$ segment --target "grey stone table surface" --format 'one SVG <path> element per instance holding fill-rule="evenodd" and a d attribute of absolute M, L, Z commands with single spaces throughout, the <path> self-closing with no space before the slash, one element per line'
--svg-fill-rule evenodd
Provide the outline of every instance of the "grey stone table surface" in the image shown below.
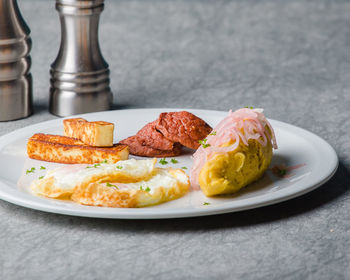
<path fill-rule="evenodd" d="M 334 177 L 326 184 L 306 195 L 275 205 L 242 212 L 208 217 L 167 220 L 114 220 L 72 217 L 35 211 L 0 201 L 0 279 L 350 279 L 350 16 L 350 1 L 304 0 L 289 1 L 279 0 L 215 1 L 133 0 L 117 1 L 107 0 L 100 24 L 100 41 L 103 54 L 110 66 L 115 109 L 164 107 L 226 110 L 247 106 L 263 107 L 269 117 L 299 126 L 318 134 L 334 147 L 340 160 L 340 166 Z M 33 47 L 32 51 L 35 113 L 27 119 L 0 123 L 0 136 L 30 124 L 57 118 L 48 113 L 49 66 L 58 53 L 60 34 L 58 15 L 54 7 L 54 1 L 22 0 L 19 4 L 24 17 L 32 30 Z"/>

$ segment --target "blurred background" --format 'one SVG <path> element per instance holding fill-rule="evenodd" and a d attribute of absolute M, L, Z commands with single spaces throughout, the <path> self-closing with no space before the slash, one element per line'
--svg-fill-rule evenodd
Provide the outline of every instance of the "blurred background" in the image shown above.
<path fill-rule="evenodd" d="M 317 123 L 317 116 L 309 113 L 312 106 L 324 104 L 331 107 L 336 101 L 338 93 L 350 90 L 350 54 L 349 49 L 350 1 L 310 0 L 287 1 L 283 0 L 210 1 L 200 0 L 187 1 L 161 0 L 138 1 L 132 0 L 106 0 L 100 23 L 100 46 L 111 71 L 111 87 L 114 94 L 114 108 L 165 107 L 188 107 L 225 110 L 248 106 L 269 108 L 268 115 L 290 122 L 299 121 L 286 119 L 286 110 L 293 110 L 293 105 Z M 47 108 L 49 84 L 49 69 L 58 52 L 60 40 L 60 24 L 54 1 L 40 0 L 20 0 L 19 3 L 23 16 L 32 30 L 33 48 L 31 53 L 33 62 L 32 71 L 34 79 L 34 98 L 37 112 Z M 346 110 L 350 102 L 344 103 L 342 108 L 332 108 L 338 111 Z M 297 102 L 281 102 L 286 97 Z"/>

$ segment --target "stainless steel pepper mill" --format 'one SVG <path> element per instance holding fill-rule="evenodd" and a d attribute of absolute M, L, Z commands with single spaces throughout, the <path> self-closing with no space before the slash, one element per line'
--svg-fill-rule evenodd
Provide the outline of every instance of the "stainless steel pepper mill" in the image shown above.
<path fill-rule="evenodd" d="M 0 0 L 0 121 L 8 121 L 23 118 L 29 116 L 32 112 L 32 77 L 29 72 L 31 64 L 31 59 L 29 55 L 31 48 L 30 30 L 23 19 L 19 10 L 16 0 Z"/>
<path fill-rule="evenodd" d="M 98 32 L 99 16 L 104 7 L 104 0 L 56 0 L 56 8 L 59 12 L 61 25 L 61 43 L 59 52 L 57 57 L 51 66 L 50 75 L 51 73 L 50 104 L 50 112 L 59 116 L 66 116 L 74 114 L 105 110 L 109 109 L 112 101 L 112 94 L 109 85 L 109 72 L 108 65 L 105 61 L 101 53 L 98 41 Z"/>

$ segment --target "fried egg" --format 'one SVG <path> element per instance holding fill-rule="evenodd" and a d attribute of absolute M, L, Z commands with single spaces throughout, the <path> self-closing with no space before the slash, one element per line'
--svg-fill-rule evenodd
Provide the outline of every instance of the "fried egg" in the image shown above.
<path fill-rule="evenodd" d="M 55 198 L 69 198 L 78 203 L 86 205 L 113 207 L 143 207 L 157 204 L 178 198 L 185 194 L 189 190 L 190 186 L 189 179 L 185 172 L 180 169 L 164 168 L 155 168 L 156 159 L 140 160 L 131 159 L 112 164 L 103 163 L 91 165 L 69 165 L 49 171 L 42 179 L 34 181 L 31 185 L 31 190 L 37 195 Z"/>
<path fill-rule="evenodd" d="M 179 198 L 189 191 L 190 186 L 189 179 L 185 172 L 180 169 L 170 169 L 156 168 L 152 177 L 147 180 L 144 180 L 132 183 L 106 182 L 97 182 L 84 184 L 80 184 L 75 190 L 72 196 L 72 200 L 81 204 L 88 205 L 114 207 L 144 207 L 158 204 Z"/>
<path fill-rule="evenodd" d="M 31 188 L 34 193 L 40 195 L 55 198 L 64 197 L 72 195 L 75 187 L 81 184 L 103 180 L 115 181 L 123 183 L 136 182 L 151 177 L 155 168 L 156 159 L 140 160 L 130 159 L 128 160 L 120 161 L 114 164 L 101 163 L 90 165 L 84 165 L 80 164 L 74 165 L 67 165 L 48 171 L 46 175 L 41 179 L 35 181 L 31 184 Z"/>

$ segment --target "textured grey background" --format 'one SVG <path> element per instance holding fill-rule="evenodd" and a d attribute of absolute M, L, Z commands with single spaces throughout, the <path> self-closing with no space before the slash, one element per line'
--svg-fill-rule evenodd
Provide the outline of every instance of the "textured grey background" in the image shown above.
<path fill-rule="evenodd" d="M 311 193 L 284 203 L 244 212 L 208 217 L 172 220 L 131 221 L 90 219 L 49 214 L 19 207 L 0 200 L 0 279 L 328 279 L 350 279 L 350 111 L 350 1 L 285 1 L 281 0 L 215 1 L 177 1 L 161 0 L 117 1 L 107 0 L 100 27 L 100 40 L 103 53 L 110 66 L 115 102 L 114 108 L 181 107 L 226 110 L 248 105 L 265 108 L 269 117 L 297 125 L 316 133 L 328 141 L 336 150 L 340 160 L 339 170 L 329 182 Z M 35 114 L 26 120 L 0 123 L 0 135 L 36 122 L 56 118 L 47 112 L 49 79 L 48 70 L 58 51 L 60 36 L 58 16 L 54 8 L 54 1 L 24 0 L 19 1 L 22 12 L 32 31 L 33 45 L 32 49 L 35 104 Z"/>

